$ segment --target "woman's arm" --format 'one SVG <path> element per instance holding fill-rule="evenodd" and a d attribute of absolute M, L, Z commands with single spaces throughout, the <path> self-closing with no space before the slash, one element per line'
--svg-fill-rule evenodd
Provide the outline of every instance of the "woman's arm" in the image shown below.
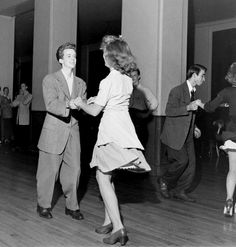
<path fill-rule="evenodd" d="M 225 93 L 224 92 L 226 91 L 222 90 L 213 100 L 206 103 L 202 103 L 201 100 L 197 100 L 196 102 L 198 106 L 199 106 L 207 112 L 212 112 L 223 103 L 228 103 L 226 102 L 225 101 L 225 96 L 224 98 Z"/>
<path fill-rule="evenodd" d="M 96 116 L 102 111 L 104 107 L 96 104 L 95 103 L 91 104 L 88 105 L 86 102 L 81 99 L 81 97 L 77 97 L 74 102 L 75 105 L 79 108 L 80 108 L 90 115 L 95 116 Z"/>
<path fill-rule="evenodd" d="M 150 111 L 154 111 L 158 107 L 158 103 L 157 99 L 154 95 L 149 88 L 145 87 L 141 84 L 140 84 L 137 86 L 138 90 L 139 90 L 143 92 L 145 96 L 145 100 L 148 108 Z"/>

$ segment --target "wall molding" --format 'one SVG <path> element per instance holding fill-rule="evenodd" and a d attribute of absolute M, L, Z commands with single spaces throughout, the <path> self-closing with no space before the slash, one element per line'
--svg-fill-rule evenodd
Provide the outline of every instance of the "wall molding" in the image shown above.
<path fill-rule="evenodd" d="M 212 69 L 212 47 L 213 33 L 217 31 L 221 31 L 229 29 L 236 28 L 236 18 L 230 18 L 232 19 L 227 19 L 219 21 L 203 23 L 195 25 L 195 41 L 194 58 L 194 62 L 202 64 L 207 67 L 207 76 L 205 84 L 200 87 L 198 91 L 198 95 L 200 95 L 203 101 L 207 101 L 211 99 L 211 91 Z"/>

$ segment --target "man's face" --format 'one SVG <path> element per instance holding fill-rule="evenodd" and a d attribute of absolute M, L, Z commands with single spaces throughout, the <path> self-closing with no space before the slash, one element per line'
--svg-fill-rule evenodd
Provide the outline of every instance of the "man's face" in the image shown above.
<path fill-rule="evenodd" d="M 62 65 L 62 67 L 69 68 L 69 69 L 73 69 L 75 67 L 76 63 L 76 52 L 72 49 L 65 49 L 63 53 L 64 53 L 63 58 L 61 59 L 59 59 L 59 61 Z"/>
<path fill-rule="evenodd" d="M 10 89 L 6 88 L 3 90 L 4 95 L 8 96 L 9 92 L 9 90 Z"/>
<path fill-rule="evenodd" d="M 203 82 L 205 82 L 205 71 L 203 70 L 201 70 L 197 76 L 195 73 L 195 85 L 199 86 L 202 85 Z"/>
<path fill-rule="evenodd" d="M 25 84 L 23 84 L 25 83 L 21 84 L 21 89 L 23 92 L 26 91 L 27 88 Z"/>
<path fill-rule="evenodd" d="M 139 83 L 140 77 L 137 72 L 138 71 L 134 71 L 132 72 L 131 73 L 131 77 L 133 81 L 133 86 L 136 87 L 137 87 Z"/>

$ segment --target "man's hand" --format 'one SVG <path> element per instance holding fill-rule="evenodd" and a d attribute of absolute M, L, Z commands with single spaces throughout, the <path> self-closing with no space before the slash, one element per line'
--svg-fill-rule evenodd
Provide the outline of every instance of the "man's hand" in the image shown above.
<path fill-rule="evenodd" d="M 75 104 L 75 99 L 71 99 L 73 100 L 70 100 L 68 104 L 70 109 L 77 109 L 78 108 Z"/>
<path fill-rule="evenodd" d="M 199 137 L 200 139 L 201 133 L 201 132 L 199 128 L 195 127 L 194 132 L 194 137 L 198 139 Z"/>

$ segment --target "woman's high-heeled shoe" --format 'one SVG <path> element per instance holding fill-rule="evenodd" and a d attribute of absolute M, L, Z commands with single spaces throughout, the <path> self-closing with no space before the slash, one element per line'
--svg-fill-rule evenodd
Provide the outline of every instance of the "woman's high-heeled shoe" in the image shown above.
<path fill-rule="evenodd" d="M 104 238 L 103 241 L 105 244 L 109 244 L 112 245 L 118 242 L 120 242 L 121 246 L 123 246 L 127 243 L 128 239 L 127 232 L 125 229 L 126 228 L 123 228 L 110 235 L 110 237 Z"/>
<path fill-rule="evenodd" d="M 113 226 L 111 222 L 110 224 L 102 226 L 99 227 L 95 229 L 95 232 L 99 234 L 105 234 L 109 233 L 113 230 Z"/>
<path fill-rule="evenodd" d="M 227 216 L 232 217 L 234 212 L 234 208 L 233 201 L 232 199 L 228 199 L 225 204 L 224 209 L 224 215 Z"/>

